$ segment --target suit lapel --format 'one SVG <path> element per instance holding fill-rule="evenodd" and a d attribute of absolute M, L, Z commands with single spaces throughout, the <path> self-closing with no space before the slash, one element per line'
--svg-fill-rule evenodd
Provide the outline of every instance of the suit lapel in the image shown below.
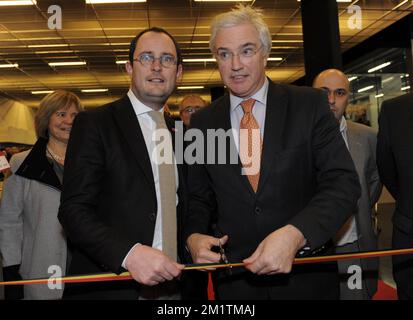
<path fill-rule="evenodd" d="M 150 159 L 147 150 L 144 138 L 139 123 L 128 96 L 125 95 L 124 97 L 113 104 L 113 113 L 116 121 L 123 135 L 125 140 L 129 146 L 130 150 L 143 172 L 150 185 L 154 187 L 154 181 Z"/>
<path fill-rule="evenodd" d="M 275 154 L 282 149 L 282 135 L 284 130 L 286 111 L 288 103 L 288 98 L 281 86 L 274 84 L 270 79 L 267 97 L 265 123 L 263 145 L 260 176 L 257 193 L 262 189 L 269 175 L 270 170 L 273 164 Z"/>
<path fill-rule="evenodd" d="M 230 145 L 230 149 L 226 156 L 226 162 L 230 169 L 238 178 L 241 184 L 245 186 L 252 195 L 256 195 L 246 175 L 242 175 L 242 167 L 238 152 L 235 145 L 234 140 L 232 132 L 230 136 L 232 141 Z M 231 120 L 230 109 L 230 102 L 229 95 L 227 92 L 223 98 L 222 103 L 216 106 L 215 111 L 215 128 L 222 128 L 227 132 L 232 129 Z M 230 154 L 237 154 L 237 164 L 231 164 L 230 162 Z"/>

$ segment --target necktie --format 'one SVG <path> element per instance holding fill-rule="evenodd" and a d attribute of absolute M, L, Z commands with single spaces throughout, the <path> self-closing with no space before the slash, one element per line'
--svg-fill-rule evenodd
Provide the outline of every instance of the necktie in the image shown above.
<path fill-rule="evenodd" d="M 160 163 L 159 159 L 157 159 L 159 178 L 159 183 L 162 213 L 162 251 L 170 258 L 175 261 L 177 260 L 177 227 L 176 204 L 176 186 L 175 173 L 174 158 L 173 154 L 167 155 L 164 154 L 164 159 L 168 160 Z M 169 150 L 173 153 L 171 136 L 170 135 L 166 125 L 163 113 L 156 111 L 151 111 L 147 114 L 152 118 L 156 125 L 156 129 L 166 129 L 160 135 L 170 141 L 169 149 L 165 149 L 162 151 L 166 152 Z M 159 147 L 161 143 L 166 144 L 161 138 L 161 141 L 156 141 L 156 147 Z M 160 154 L 159 149 L 156 154 Z M 167 131 L 168 135 L 163 134 Z"/>
<path fill-rule="evenodd" d="M 240 103 L 244 113 L 240 123 L 240 157 L 244 170 L 244 174 L 246 174 L 255 193 L 257 191 L 260 173 L 261 154 L 262 148 L 262 143 L 259 126 L 252 112 L 255 100 L 251 98 Z"/>

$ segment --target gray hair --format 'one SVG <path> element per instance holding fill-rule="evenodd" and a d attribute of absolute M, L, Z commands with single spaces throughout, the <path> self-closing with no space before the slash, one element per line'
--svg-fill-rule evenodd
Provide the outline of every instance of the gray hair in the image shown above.
<path fill-rule="evenodd" d="M 236 26 L 244 24 L 252 24 L 255 28 L 259 34 L 259 37 L 264 50 L 263 51 L 268 57 L 270 55 L 272 40 L 270 32 L 268 26 L 263 19 L 262 10 L 258 9 L 254 9 L 250 6 L 247 6 L 242 4 L 238 4 L 237 6 L 230 11 L 219 15 L 215 17 L 211 25 L 210 48 L 211 52 L 215 52 L 215 41 L 217 33 L 220 29 L 225 28 Z"/>

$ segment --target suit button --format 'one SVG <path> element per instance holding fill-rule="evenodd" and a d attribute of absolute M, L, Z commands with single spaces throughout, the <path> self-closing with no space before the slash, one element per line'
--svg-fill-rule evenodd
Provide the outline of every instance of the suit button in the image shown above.
<path fill-rule="evenodd" d="M 257 206 L 257 208 L 256 206 L 254 210 L 255 214 L 257 214 L 258 215 L 262 213 L 262 209 L 261 208 Z"/>
<path fill-rule="evenodd" d="M 149 220 L 153 222 L 156 221 L 156 213 L 151 213 L 149 216 Z"/>

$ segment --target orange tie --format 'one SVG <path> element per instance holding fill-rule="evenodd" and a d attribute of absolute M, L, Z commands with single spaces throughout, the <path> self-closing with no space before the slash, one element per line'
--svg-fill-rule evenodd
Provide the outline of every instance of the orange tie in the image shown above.
<path fill-rule="evenodd" d="M 251 98 L 242 102 L 241 103 L 244 113 L 240 123 L 240 157 L 244 172 L 243 174 L 247 175 L 249 181 L 254 191 L 257 192 L 260 173 L 260 169 L 262 146 L 262 141 L 259 126 L 252 112 L 252 109 L 256 100 Z"/>

